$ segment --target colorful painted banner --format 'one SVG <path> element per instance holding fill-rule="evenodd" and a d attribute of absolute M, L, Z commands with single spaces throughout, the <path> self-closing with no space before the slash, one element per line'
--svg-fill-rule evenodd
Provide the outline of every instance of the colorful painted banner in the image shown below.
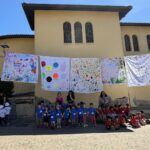
<path fill-rule="evenodd" d="M 71 76 L 70 87 L 74 92 L 83 93 L 90 93 L 99 92 L 103 90 L 103 87 L 101 77 L 100 60 L 96 58 L 72 58 L 71 61 Z"/>
<path fill-rule="evenodd" d="M 54 57 L 40 56 L 41 75 L 41 77 L 42 89 L 50 91 L 69 91 L 69 77 L 70 63 L 70 59 L 68 58 Z"/>
<path fill-rule="evenodd" d="M 120 84 L 127 83 L 126 74 L 124 59 L 122 58 L 105 58 L 101 60 L 101 66 L 102 80 L 103 84 Z"/>
<path fill-rule="evenodd" d="M 28 54 L 12 53 L 6 53 L 5 60 L 4 60 L 2 76 L 2 81 L 13 81 L 29 83 L 37 83 L 38 81 L 38 56 Z"/>
<path fill-rule="evenodd" d="M 148 55 L 143 55 L 129 56 L 125 57 L 126 70 L 127 74 L 128 84 L 129 87 L 139 86 L 143 86 L 150 85 L 150 54 L 146 54 Z"/>

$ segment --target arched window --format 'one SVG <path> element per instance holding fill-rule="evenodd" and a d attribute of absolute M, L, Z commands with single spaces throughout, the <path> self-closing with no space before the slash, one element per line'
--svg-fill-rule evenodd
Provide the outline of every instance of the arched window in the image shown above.
<path fill-rule="evenodd" d="M 139 51 L 139 48 L 138 39 L 136 35 L 133 35 L 132 37 L 133 43 L 134 51 Z"/>
<path fill-rule="evenodd" d="M 150 35 L 147 35 L 147 42 L 148 48 L 150 51 Z"/>
<path fill-rule="evenodd" d="M 91 23 L 89 22 L 88 21 L 85 25 L 86 37 L 86 42 L 89 43 L 93 43 L 94 42 L 93 35 L 93 28 Z"/>
<path fill-rule="evenodd" d="M 80 22 L 76 22 L 74 25 L 75 35 L 75 43 L 82 43 L 83 42 L 82 31 L 82 26 Z"/>
<path fill-rule="evenodd" d="M 127 35 L 125 35 L 124 38 L 126 51 L 131 51 L 131 46 L 130 37 Z"/>
<path fill-rule="evenodd" d="M 72 43 L 71 29 L 71 24 L 69 22 L 65 22 L 63 25 L 64 37 L 64 43 Z"/>

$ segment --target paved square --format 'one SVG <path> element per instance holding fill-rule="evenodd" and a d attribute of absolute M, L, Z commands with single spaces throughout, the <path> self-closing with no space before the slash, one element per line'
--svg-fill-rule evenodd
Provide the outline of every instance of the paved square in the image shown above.
<path fill-rule="evenodd" d="M 0 127 L 0 150 L 42 150 L 96 150 L 149 150 L 150 148 L 150 125 L 145 126 L 139 129 L 133 129 L 129 127 L 128 129 L 121 129 L 120 131 L 116 132 L 107 132 L 102 125 L 100 125 L 96 128 L 92 127 L 82 128 L 72 128 L 51 130 L 49 129 L 37 129 L 33 124 L 27 125 L 28 124 L 23 124 L 20 126 Z"/>

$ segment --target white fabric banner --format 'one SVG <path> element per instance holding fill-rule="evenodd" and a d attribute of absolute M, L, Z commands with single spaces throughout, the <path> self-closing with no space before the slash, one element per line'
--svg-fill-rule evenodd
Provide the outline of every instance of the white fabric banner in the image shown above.
<path fill-rule="evenodd" d="M 40 57 L 41 75 L 41 77 L 42 89 L 50 91 L 69 91 L 69 78 L 70 62 L 70 58 L 55 57 L 41 56 Z"/>
<path fill-rule="evenodd" d="M 99 92 L 103 90 L 103 87 L 101 77 L 100 60 L 96 58 L 72 58 L 71 61 L 71 76 L 70 87 L 74 92 L 81 93 L 92 93 Z"/>
<path fill-rule="evenodd" d="M 102 59 L 100 63 L 101 65 L 102 80 L 103 84 L 125 84 L 127 83 L 126 72 L 125 67 L 125 63 L 123 58 L 106 58 Z"/>
<path fill-rule="evenodd" d="M 138 86 L 145 86 L 150 85 L 150 54 L 146 54 L 148 55 L 142 55 L 130 56 L 126 56 L 125 58 L 126 70 L 127 74 L 128 84 L 129 87 Z"/>
<path fill-rule="evenodd" d="M 18 82 L 33 83 L 37 83 L 38 81 L 38 56 L 34 55 L 27 54 L 13 53 L 8 52 L 6 54 L 3 66 L 2 77 L 2 81 L 14 81 Z"/>

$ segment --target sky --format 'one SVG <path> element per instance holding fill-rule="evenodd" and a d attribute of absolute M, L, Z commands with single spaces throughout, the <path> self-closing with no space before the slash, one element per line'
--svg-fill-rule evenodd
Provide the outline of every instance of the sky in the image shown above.
<path fill-rule="evenodd" d="M 27 20 L 24 12 L 22 8 L 22 3 L 24 2 L 29 3 L 33 3 L 52 4 L 77 4 L 96 5 L 122 5 L 124 6 L 131 5 L 134 7 L 133 8 L 127 15 L 127 16 L 122 19 L 121 22 L 149 22 L 150 24 L 150 0 L 0 0 L 0 35 L 15 34 L 33 34 L 35 33 L 31 30 Z"/>

